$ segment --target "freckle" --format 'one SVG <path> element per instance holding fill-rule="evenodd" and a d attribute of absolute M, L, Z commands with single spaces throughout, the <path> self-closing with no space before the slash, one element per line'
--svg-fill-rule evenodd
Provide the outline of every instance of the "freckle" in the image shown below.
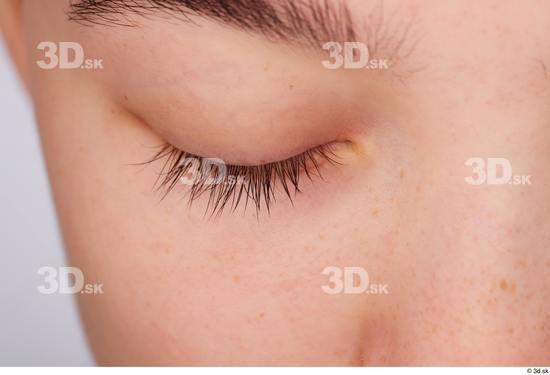
<path fill-rule="evenodd" d="M 403 179 L 404 177 L 404 170 L 405 169 L 401 168 L 400 173 L 400 179 Z"/>
<path fill-rule="evenodd" d="M 319 239 L 324 240 L 326 238 L 323 234 L 319 234 L 318 237 Z"/>
<path fill-rule="evenodd" d="M 289 87 L 290 90 L 293 90 L 294 86 L 295 85 L 290 84 Z"/>
<path fill-rule="evenodd" d="M 261 319 L 265 317 L 265 312 L 263 312 L 259 314 L 258 317 L 259 318 Z"/>
<path fill-rule="evenodd" d="M 514 333 L 514 329 L 513 328 L 509 328 L 511 329 L 508 329 L 508 334 L 512 335 Z"/>
<path fill-rule="evenodd" d="M 233 281 L 237 284 L 239 284 L 241 280 L 239 275 L 234 275 L 233 277 Z"/>
<path fill-rule="evenodd" d="M 508 287 L 508 282 L 507 284 L 506 280 L 501 280 L 499 285 L 501 289 L 502 290 L 506 290 Z"/>
<path fill-rule="evenodd" d="M 376 217 L 377 215 L 378 217 L 379 210 L 376 208 L 372 210 L 372 215 Z"/>
<path fill-rule="evenodd" d="M 127 95 L 124 95 L 124 98 L 127 102 L 129 100 Z"/>

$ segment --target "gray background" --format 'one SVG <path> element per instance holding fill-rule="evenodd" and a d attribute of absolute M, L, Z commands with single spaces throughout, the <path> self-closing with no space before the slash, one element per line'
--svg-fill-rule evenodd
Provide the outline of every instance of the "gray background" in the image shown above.
<path fill-rule="evenodd" d="M 43 278 L 35 273 L 42 266 L 65 266 L 65 260 L 50 193 L 31 106 L 12 66 L 0 36 L 0 120 L 2 134 L 0 138 L 0 160 L 2 180 L 0 187 L 0 339 L 0 366 L 51 366 L 64 366 L 93 365 L 93 361 L 86 344 L 73 297 L 59 294 L 41 295 L 35 287 L 44 283 Z"/>

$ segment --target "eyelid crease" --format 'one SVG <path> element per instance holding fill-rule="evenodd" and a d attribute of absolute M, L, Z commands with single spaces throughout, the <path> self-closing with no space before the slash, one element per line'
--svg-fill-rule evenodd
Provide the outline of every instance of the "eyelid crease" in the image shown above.
<path fill-rule="evenodd" d="M 323 145 L 313 148 L 293 157 L 280 161 L 254 166 L 225 165 L 226 169 L 225 174 L 218 174 L 220 170 L 216 167 L 205 172 L 205 161 L 213 159 L 194 155 L 178 149 L 167 142 L 151 159 L 142 164 L 149 164 L 161 160 L 165 160 L 161 170 L 154 185 L 155 190 L 161 192 L 163 200 L 189 172 L 193 172 L 189 192 L 189 205 L 204 194 L 208 194 L 208 202 L 205 213 L 218 216 L 228 207 L 232 213 L 237 209 L 240 203 L 244 201 L 244 210 L 248 207 L 249 200 L 253 203 L 258 214 L 263 206 L 270 214 L 270 208 L 275 200 L 275 186 L 278 182 L 293 205 L 293 196 L 300 192 L 300 175 L 304 174 L 308 180 L 313 181 L 315 176 L 323 180 L 320 169 L 321 165 L 325 161 L 332 165 L 342 165 L 330 144 Z M 208 177 L 214 178 L 215 183 L 205 177 L 206 172 Z M 196 162 L 187 162 L 192 159 Z"/>

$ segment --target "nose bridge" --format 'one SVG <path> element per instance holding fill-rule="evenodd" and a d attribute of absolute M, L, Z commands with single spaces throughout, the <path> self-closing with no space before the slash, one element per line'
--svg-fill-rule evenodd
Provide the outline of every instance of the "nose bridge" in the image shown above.
<path fill-rule="evenodd" d="M 550 279 L 546 276 L 550 265 L 550 226 L 544 220 L 550 210 L 547 187 L 550 183 L 547 162 L 550 158 L 550 140 L 547 136 L 550 123 L 550 82 L 547 78 L 546 63 L 536 59 L 539 49 L 516 40 L 497 43 L 491 48 L 504 47 L 497 63 L 484 44 L 474 40 L 463 49 L 452 49 L 458 53 L 439 56 L 432 66 L 410 80 L 422 87 L 422 91 L 414 89 L 415 109 L 398 130 L 406 144 L 404 178 L 390 209 L 395 214 L 389 227 L 394 228 L 383 248 L 391 254 L 382 259 L 392 264 L 379 275 L 390 287 L 391 297 L 379 303 L 383 314 L 369 322 L 369 334 L 365 341 L 365 362 L 372 363 L 442 364 L 449 363 L 480 364 L 498 363 L 519 365 L 550 356 L 549 310 L 547 302 Z M 517 45 L 525 58 L 515 61 L 513 51 Z M 373 241 L 370 235 L 362 244 L 366 249 Z M 448 76 L 449 71 L 458 72 L 453 78 Z"/>
<path fill-rule="evenodd" d="M 399 216 L 400 238 L 396 242 L 399 256 L 409 260 L 399 271 L 401 278 L 392 289 L 396 294 L 390 309 L 397 312 L 400 328 L 394 339 L 410 349 L 401 353 L 414 363 L 416 357 L 468 362 L 499 360 L 514 362 L 528 355 L 525 348 L 510 346 L 511 336 L 520 342 L 522 329 L 543 324 L 544 315 L 535 313 L 544 307 L 543 299 L 534 292 L 540 289 L 540 281 L 531 272 L 545 272 L 543 264 L 549 264 L 548 249 L 550 245 L 548 226 L 540 221 L 548 205 L 543 189 L 535 184 L 548 181 L 548 174 L 541 166 L 549 153 L 527 152 L 538 147 L 539 138 L 532 136 L 538 128 L 527 115 L 522 125 L 520 116 L 511 118 L 487 108 L 482 116 L 501 120 L 482 128 L 469 127 L 462 132 L 442 131 L 439 143 L 429 146 L 431 139 L 420 150 L 414 163 L 417 172 L 408 177 L 398 205 L 402 211 Z M 511 137 L 517 127 L 534 129 L 530 136 Z M 484 344 L 488 338 L 497 344 L 490 348 Z M 548 334 L 540 331 L 540 342 L 547 340 Z M 495 135 L 491 137 L 472 135 L 491 132 Z M 516 183 L 513 176 L 527 176 Z M 447 342 L 457 342 L 458 346 L 448 347 Z"/>

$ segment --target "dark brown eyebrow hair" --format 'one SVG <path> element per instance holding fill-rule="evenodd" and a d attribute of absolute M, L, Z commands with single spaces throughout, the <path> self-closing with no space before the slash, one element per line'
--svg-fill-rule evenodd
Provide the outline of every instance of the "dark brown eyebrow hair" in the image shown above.
<path fill-rule="evenodd" d="M 137 26 L 134 16 L 151 17 L 160 14 L 176 17 L 189 22 L 193 22 L 193 16 L 204 17 L 250 33 L 261 34 L 271 40 L 302 44 L 306 43 L 316 48 L 328 41 L 357 41 L 356 26 L 348 8 L 342 0 L 276 0 L 276 4 L 270 0 L 70 0 L 69 20 L 89 25 L 93 24 L 127 26 Z"/>

